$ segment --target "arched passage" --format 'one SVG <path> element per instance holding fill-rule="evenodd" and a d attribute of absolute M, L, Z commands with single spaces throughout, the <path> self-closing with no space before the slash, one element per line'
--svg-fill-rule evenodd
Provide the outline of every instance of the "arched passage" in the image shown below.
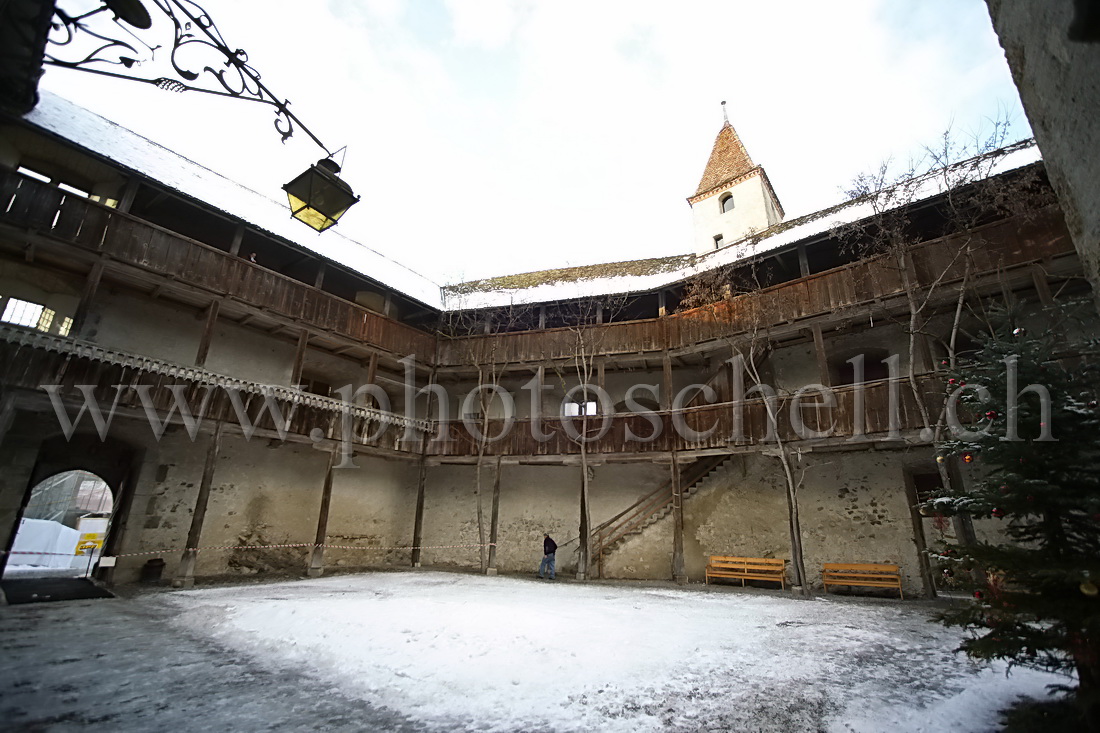
<path fill-rule="evenodd" d="M 82 476 L 71 489 L 79 495 L 83 485 L 84 501 L 93 510 L 93 496 L 103 499 L 105 490 L 111 497 L 110 517 L 102 532 L 90 531 L 93 527 L 104 523 L 87 523 L 88 534 L 103 534 L 95 540 L 102 554 L 109 555 L 116 553 L 132 493 L 130 483 L 140 454 L 132 446 L 114 439 L 101 440 L 96 434 L 78 434 L 67 440 L 61 435 L 42 441 L 26 491 L 19 516 L 12 528 L 7 550 L 12 551 L 24 518 L 37 518 L 28 514 L 28 510 L 37 514 L 44 504 L 54 500 L 60 501 L 66 490 L 62 477 L 76 475 Z M 103 513 L 79 509 L 79 496 L 73 496 L 74 506 L 66 505 L 65 514 L 75 525 L 81 514 L 99 514 Z M 0 559 L 7 577 L 6 565 L 18 563 L 18 557 L 5 553 Z M 108 580 L 109 572 L 96 574 Z M 52 492 L 54 498 L 50 499 L 46 492 Z M 96 483 L 102 488 L 92 488 Z"/>
<path fill-rule="evenodd" d="M 107 536 L 115 505 L 113 493 L 105 481 L 94 473 L 70 470 L 46 478 L 32 487 L 28 501 L 23 511 L 11 550 L 11 556 L 2 573 L 5 579 L 16 577 L 87 577 L 101 553 L 103 541 Z"/>

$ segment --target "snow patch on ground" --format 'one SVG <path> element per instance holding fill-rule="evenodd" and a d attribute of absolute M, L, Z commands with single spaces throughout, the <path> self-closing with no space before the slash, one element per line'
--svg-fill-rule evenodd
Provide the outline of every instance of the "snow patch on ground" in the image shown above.
<path fill-rule="evenodd" d="M 299 669 L 373 705 L 390 708 L 439 730 L 688 731 L 716 730 L 876 732 L 985 731 L 995 726 L 998 711 L 1021 695 L 1043 697 L 1045 686 L 1065 679 L 1019 668 L 1006 678 L 1004 665 L 978 665 L 953 652 L 958 636 L 928 621 L 930 607 L 925 603 L 824 598 L 811 601 L 723 589 L 650 588 L 626 585 L 558 583 L 424 571 L 359 575 L 246 587 L 200 589 L 161 596 L 177 610 L 176 622 L 272 665 Z"/>

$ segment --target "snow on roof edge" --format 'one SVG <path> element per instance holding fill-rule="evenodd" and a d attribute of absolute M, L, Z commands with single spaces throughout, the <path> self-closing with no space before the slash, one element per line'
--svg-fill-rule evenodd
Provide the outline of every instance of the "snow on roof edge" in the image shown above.
<path fill-rule="evenodd" d="M 442 287 L 444 306 L 447 310 L 461 310 L 559 301 L 646 291 L 669 286 L 706 271 L 745 260 L 798 242 L 873 215 L 876 209 L 869 197 L 859 197 L 779 224 L 765 231 L 751 234 L 716 251 L 698 255 L 683 267 L 645 275 L 608 276 L 564 281 L 548 281 L 529 288 L 509 288 L 487 291 L 458 291 L 452 286 Z M 948 168 L 962 168 L 980 160 L 994 160 L 985 177 L 990 177 L 1024 167 L 1042 159 L 1033 137 L 991 152 L 959 162 Z M 946 187 L 935 171 L 914 178 L 902 185 L 913 185 L 912 198 L 904 205 L 914 205 L 945 192 Z M 889 187 L 878 195 L 891 191 L 894 187 Z"/>
<path fill-rule="evenodd" d="M 430 307 L 443 308 L 443 300 L 439 284 L 409 267 L 335 230 L 330 230 L 322 237 L 303 229 L 302 225 L 287 215 L 285 205 L 242 185 L 120 125 L 47 90 L 40 90 L 40 102 L 22 119 L 32 126 L 61 138 L 188 197 L 349 269 Z"/>

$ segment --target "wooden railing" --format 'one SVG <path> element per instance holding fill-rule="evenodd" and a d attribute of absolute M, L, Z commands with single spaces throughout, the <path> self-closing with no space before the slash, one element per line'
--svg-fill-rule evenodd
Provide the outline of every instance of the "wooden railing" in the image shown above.
<path fill-rule="evenodd" d="M 674 493 L 671 479 L 658 489 L 643 497 L 626 509 L 597 526 L 591 533 L 590 556 L 597 565 L 598 577 L 603 578 L 604 557 L 621 540 L 644 529 L 648 524 L 664 515 L 673 508 Z M 681 496 L 687 494 L 728 459 L 728 455 L 701 458 L 682 470 L 680 482 Z"/>
<path fill-rule="evenodd" d="M 181 400 L 202 429 L 220 422 L 239 426 L 246 437 L 257 433 L 268 439 L 282 434 L 317 443 L 326 440 L 345 442 L 349 447 L 366 446 L 407 453 L 419 451 L 420 440 L 402 441 L 406 428 L 412 428 L 416 436 L 431 427 L 428 422 L 283 387 L 247 382 L 197 368 L 178 365 L 4 324 L 0 328 L 0 380 L 6 389 L 25 388 L 46 395 L 42 385 L 53 386 L 67 411 L 65 419 L 75 419 L 90 396 L 106 420 L 113 413 L 148 419 L 148 408 L 153 410 L 159 425 L 173 415 L 179 421 Z M 86 412 L 75 427 L 85 431 L 95 429 L 93 417 Z M 278 425 L 270 407 L 280 414 Z"/>
<path fill-rule="evenodd" d="M 29 230 L 142 269 L 222 295 L 238 298 L 249 304 L 308 325 L 376 346 L 401 356 L 415 354 L 423 363 L 434 359 L 435 341 L 434 336 L 370 311 L 361 306 L 220 250 L 6 169 L 0 168 L 0 223 Z"/>
<path fill-rule="evenodd" d="M 780 396 L 774 402 L 774 432 L 770 431 L 769 411 L 763 398 L 688 408 L 674 412 L 631 413 L 602 416 L 503 420 L 490 419 L 485 434 L 490 437 L 484 454 L 488 456 L 530 456 L 579 454 L 581 434 L 588 436 L 586 451 L 592 454 L 620 454 L 727 449 L 731 446 L 769 445 L 777 435 L 783 441 L 818 440 L 809 431 L 826 432 L 830 438 L 849 438 L 926 428 L 909 381 L 882 381 L 831 389 L 836 405 L 831 408 L 816 402 L 812 394 L 802 398 L 793 413 L 794 397 Z M 476 457 L 478 444 L 460 420 L 441 422 L 434 439 L 428 443 L 427 454 L 442 457 Z M 933 420 L 937 417 L 944 398 L 943 382 L 937 375 L 929 374 L 918 378 L 919 392 Z M 651 421 L 660 426 L 657 435 Z M 863 411 L 856 410 L 862 400 Z"/>
<path fill-rule="evenodd" d="M 750 333 L 761 328 L 827 314 L 904 293 L 901 267 L 891 255 L 871 258 L 714 304 L 684 311 L 662 318 L 589 326 L 584 337 L 587 354 L 609 356 L 687 347 L 698 343 Z M 981 237 L 981 245 L 970 248 L 970 280 L 999 275 L 1006 270 L 1061 255 L 1074 254 L 1073 244 L 1057 211 L 1052 206 L 1030 221 L 1012 219 L 985 226 L 967 236 Z M 440 366 L 458 366 L 471 363 L 471 358 L 502 363 L 528 363 L 571 358 L 577 351 L 577 334 L 572 328 L 553 329 L 458 338 L 440 342 Z M 919 289 L 960 282 L 968 265 L 964 257 L 959 256 L 962 240 L 956 235 L 923 243 L 910 249 L 908 270 L 912 285 Z M 482 341 L 490 338 L 498 340 L 490 349 Z"/>

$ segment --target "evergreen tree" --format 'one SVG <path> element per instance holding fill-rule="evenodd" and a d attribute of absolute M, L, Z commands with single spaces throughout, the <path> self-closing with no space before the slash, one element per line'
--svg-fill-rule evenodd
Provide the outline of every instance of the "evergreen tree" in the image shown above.
<path fill-rule="evenodd" d="M 1072 355 L 1055 328 L 1034 334 L 1010 321 L 982 341 L 980 349 L 956 368 L 947 382 L 949 393 L 957 393 L 961 428 L 939 446 L 938 462 L 954 457 L 969 465 L 980 478 L 944 490 L 920 507 L 922 513 L 990 518 L 1003 522 L 1003 541 L 947 545 L 933 557 L 948 577 L 972 591 L 973 600 L 942 614 L 938 620 L 970 632 L 959 648 L 973 658 L 1007 660 L 1010 664 L 1077 675 L 1077 697 L 1091 730 L 1100 730 L 1100 421 L 1098 372 L 1078 348 Z"/>

